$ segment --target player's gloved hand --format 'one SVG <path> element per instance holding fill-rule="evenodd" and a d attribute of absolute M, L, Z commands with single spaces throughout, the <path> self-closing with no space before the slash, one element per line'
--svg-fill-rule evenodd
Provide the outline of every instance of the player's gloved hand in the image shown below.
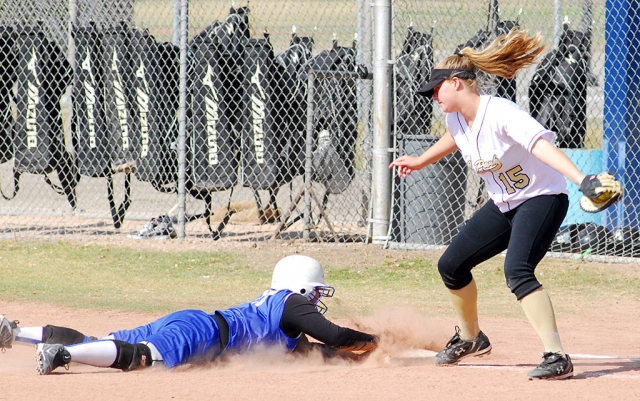
<path fill-rule="evenodd" d="M 612 174 L 604 172 L 597 175 L 593 174 L 587 175 L 583 180 L 580 186 L 580 191 L 584 194 L 580 200 L 580 206 L 584 211 L 592 213 L 598 212 L 603 210 L 620 200 L 623 194 L 623 190 L 618 180 Z"/>

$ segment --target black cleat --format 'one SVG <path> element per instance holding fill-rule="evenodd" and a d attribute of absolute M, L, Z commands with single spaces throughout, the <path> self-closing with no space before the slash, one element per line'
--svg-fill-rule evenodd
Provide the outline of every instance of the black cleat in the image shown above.
<path fill-rule="evenodd" d="M 492 347 L 486 335 L 481 331 L 475 339 L 469 341 L 460 339 L 460 330 L 458 326 L 456 326 L 456 334 L 453 336 L 444 349 L 437 354 L 434 359 L 436 365 L 444 366 L 449 365 L 455 365 L 462 360 L 466 358 L 475 356 L 480 357 L 490 354 Z"/>
<path fill-rule="evenodd" d="M 10 321 L 2 315 L 0 315 L 0 351 L 4 353 L 6 349 L 11 349 L 14 340 L 13 329 L 17 329 L 18 320 Z"/>
<path fill-rule="evenodd" d="M 563 355 L 556 353 L 548 352 L 543 355 L 544 361 L 537 367 L 529 372 L 528 376 L 530 380 L 549 379 L 556 380 L 567 379 L 573 376 L 573 365 L 568 354 Z"/>
<path fill-rule="evenodd" d="M 62 344 L 47 344 L 41 343 L 37 345 L 36 363 L 36 369 L 39 375 L 46 375 L 50 373 L 55 369 L 63 365 L 68 371 L 68 365 L 71 360 L 71 356 L 67 349 Z"/>

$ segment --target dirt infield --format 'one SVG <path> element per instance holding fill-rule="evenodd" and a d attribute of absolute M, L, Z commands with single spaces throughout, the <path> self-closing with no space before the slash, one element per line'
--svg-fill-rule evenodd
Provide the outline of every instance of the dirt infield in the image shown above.
<path fill-rule="evenodd" d="M 494 345 L 492 355 L 465 361 L 457 367 L 439 368 L 428 358 L 394 358 L 409 350 L 422 347 L 438 349 L 448 340 L 454 321 L 448 318 L 423 316 L 409 311 L 397 311 L 392 315 L 375 314 L 360 321 L 339 321 L 350 326 L 366 325 L 381 333 L 390 328 L 396 334 L 383 333 L 382 346 L 361 365 L 324 364 L 317 358 L 298 360 L 278 355 L 260 354 L 238 358 L 204 367 L 180 367 L 174 370 L 154 369 L 127 373 L 72 364 L 69 371 L 59 369 L 49 376 L 38 376 L 35 371 L 35 348 L 17 345 L 0 356 L 0 400 L 85 400 L 89 401 L 134 399 L 159 400 L 290 400 L 305 399 L 370 400 L 458 399 L 463 400 L 533 400 L 552 399 L 573 400 L 640 399 L 640 358 L 640 343 L 637 339 L 640 310 L 637 302 L 624 303 L 612 301 L 592 308 L 584 314 L 558 320 L 566 351 L 574 355 L 575 378 L 556 382 L 528 381 L 525 374 L 541 359 L 541 345 L 525 319 L 483 319 L 482 326 Z M 50 324 L 67 325 L 95 335 L 105 334 L 111 329 L 132 327 L 158 317 L 154 315 L 67 309 L 42 305 L 0 302 L 0 311 L 12 319 L 19 319 L 22 326 Z"/>

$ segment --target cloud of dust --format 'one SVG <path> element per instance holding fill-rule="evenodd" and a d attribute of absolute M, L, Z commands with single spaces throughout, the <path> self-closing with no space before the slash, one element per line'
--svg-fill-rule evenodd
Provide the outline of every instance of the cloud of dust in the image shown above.
<path fill-rule="evenodd" d="M 203 366 L 191 367 L 186 369 L 211 368 L 234 372 L 318 372 L 325 371 L 336 366 L 345 366 L 354 367 L 361 365 L 366 368 L 384 365 L 388 363 L 387 357 L 401 355 L 405 352 L 415 350 L 423 350 L 440 351 L 444 346 L 450 335 L 451 327 L 405 307 L 381 309 L 368 316 L 353 316 L 339 321 L 340 325 L 361 331 L 378 335 L 380 339 L 379 347 L 361 362 L 348 361 L 336 358 L 331 360 L 325 361 L 319 351 L 313 350 L 308 355 L 290 354 L 280 347 L 273 347 L 255 346 L 249 353 L 227 355 Z"/>
<path fill-rule="evenodd" d="M 223 369 L 227 372 L 272 372 L 285 373 L 306 371 L 311 372 L 327 371 L 332 366 L 348 366 L 355 363 L 344 360 L 338 360 L 324 361 L 320 351 L 313 350 L 306 355 L 288 353 L 283 347 L 273 347 L 257 345 L 252 347 L 250 351 L 240 354 L 226 354 L 220 357 L 213 362 L 201 365 L 195 365 L 181 366 L 177 368 L 181 370 L 190 369 Z"/>
<path fill-rule="evenodd" d="M 380 339 L 379 347 L 372 353 L 368 359 L 377 363 L 383 361 L 388 356 L 400 355 L 404 352 L 415 350 L 429 350 L 437 352 L 443 348 L 450 336 L 451 327 L 435 320 L 407 307 L 393 307 L 380 309 L 368 316 L 355 316 L 349 317 L 344 325 L 361 331 L 378 335 Z"/>

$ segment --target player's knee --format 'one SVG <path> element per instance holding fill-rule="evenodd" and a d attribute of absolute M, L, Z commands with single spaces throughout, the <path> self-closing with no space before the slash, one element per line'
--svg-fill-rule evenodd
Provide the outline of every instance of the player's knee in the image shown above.
<path fill-rule="evenodd" d="M 533 273 L 529 274 L 509 274 L 505 270 L 505 276 L 507 285 L 511 291 L 516 297 L 519 300 L 538 288 L 542 286 L 541 285 Z"/>
<path fill-rule="evenodd" d="M 464 287 L 470 283 L 472 279 L 472 275 L 470 271 L 466 269 L 461 269 L 460 265 L 447 258 L 441 257 L 438 262 L 438 270 L 445 285 L 448 289 L 459 289 Z"/>
<path fill-rule="evenodd" d="M 117 356 L 115 362 L 109 367 L 126 371 L 144 368 L 152 365 L 152 356 L 150 348 L 146 345 L 140 343 L 136 344 L 132 344 L 117 340 L 113 340 L 117 349 Z"/>
<path fill-rule="evenodd" d="M 452 282 L 452 278 L 451 271 L 453 270 L 452 265 L 449 261 L 449 260 L 444 258 L 440 258 L 437 265 L 438 271 L 442 279 L 445 283 L 446 286 L 451 280 Z"/>

